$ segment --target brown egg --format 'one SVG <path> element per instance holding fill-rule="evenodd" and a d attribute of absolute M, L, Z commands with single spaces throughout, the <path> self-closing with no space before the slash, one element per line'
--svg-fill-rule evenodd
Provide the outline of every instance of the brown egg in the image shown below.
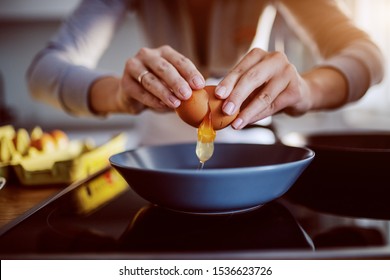
<path fill-rule="evenodd" d="M 204 89 L 193 91 L 191 98 L 185 101 L 182 101 L 182 103 L 176 110 L 176 111 L 180 118 L 188 124 L 194 127 L 198 128 L 210 108 L 213 127 L 216 131 L 224 128 L 228 126 L 236 117 L 238 113 L 234 114 L 236 115 L 229 116 L 223 113 L 222 107 L 224 100 L 219 99 L 215 97 L 214 91 L 216 86 L 206 86 Z"/>
<path fill-rule="evenodd" d="M 50 152 L 52 152 L 56 150 L 56 146 L 55 142 L 53 138 L 49 133 L 43 132 L 42 136 L 40 138 L 32 140 L 30 144 L 30 146 L 35 148 L 39 151 Z"/>
<path fill-rule="evenodd" d="M 52 131 L 51 130 L 50 134 L 53 138 L 57 148 L 59 149 L 63 149 L 67 147 L 69 143 L 69 139 L 67 135 L 64 131 L 57 129 L 56 129 Z"/>

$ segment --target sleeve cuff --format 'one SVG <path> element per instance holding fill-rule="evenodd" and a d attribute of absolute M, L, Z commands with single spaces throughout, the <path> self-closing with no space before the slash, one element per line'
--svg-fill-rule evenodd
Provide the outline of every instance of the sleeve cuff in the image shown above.
<path fill-rule="evenodd" d="M 384 71 L 382 63 L 382 57 L 380 51 L 372 44 L 365 42 L 358 42 L 336 55 L 330 58 L 322 63 L 321 66 L 330 67 L 337 69 L 344 75 L 348 83 L 348 100 L 349 102 L 358 100 L 366 93 L 370 86 L 380 82 L 382 80 Z"/>
<path fill-rule="evenodd" d="M 63 81 L 63 85 L 67 86 L 61 86 L 59 93 L 61 102 L 64 109 L 70 114 L 77 116 L 91 116 L 95 117 L 98 116 L 105 117 L 97 114 L 92 111 L 89 105 L 88 96 L 89 90 L 93 82 L 101 77 L 113 75 L 111 73 L 100 71 L 93 71 L 83 66 L 70 66 Z"/>
<path fill-rule="evenodd" d="M 334 68 L 342 73 L 347 81 L 348 85 L 348 102 L 356 101 L 362 97 L 368 89 L 370 85 L 370 76 L 368 72 L 359 60 L 356 60 L 356 58 L 346 55 L 341 55 L 330 59 L 321 64 L 321 67 L 329 67 Z"/>

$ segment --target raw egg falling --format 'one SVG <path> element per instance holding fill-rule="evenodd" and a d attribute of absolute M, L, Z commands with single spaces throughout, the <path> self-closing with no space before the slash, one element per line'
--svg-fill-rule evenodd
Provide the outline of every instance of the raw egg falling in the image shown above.
<path fill-rule="evenodd" d="M 183 102 L 176 110 L 177 113 L 182 120 L 193 127 L 197 128 L 197 143 L 195 151 L 200 163 L 199 169 L 203 168 L 205 162 L 212 157 L 214 150 L 214 141 L 216 137 L 216 131 L 227 127 L 236 117 L 238 113 L 230 116 L 223 113 L 222 106 L 224 101 L 215 97 L 214 93 L 216 86 L 209 85 L 200 90 L 193 91 L 191 98 Z"/>

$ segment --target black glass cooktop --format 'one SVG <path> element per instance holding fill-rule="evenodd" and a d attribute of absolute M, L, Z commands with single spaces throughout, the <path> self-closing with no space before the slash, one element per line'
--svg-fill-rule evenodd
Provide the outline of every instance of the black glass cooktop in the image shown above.
<path fill-rule="evenodd" d="M 215 215 L 197 215 L 176 212 L 153 205 L 139 197 L 131 189 L 113 169 L 108 169 L 87 180 L 70 186 L 57 195 L 31 211 L 16 221 L 0 229 L 0 255 L 3 259 L 12 258 L 78 258 L 83 256 L 90 258 L 232 258 L 302 258 L 390 258 L 389 236 L 390 222 L 385 219 L 350 217 L 312 210 L 304 206 L 292 202 L 284 197 L 251 211 L 233 214 Z"/>

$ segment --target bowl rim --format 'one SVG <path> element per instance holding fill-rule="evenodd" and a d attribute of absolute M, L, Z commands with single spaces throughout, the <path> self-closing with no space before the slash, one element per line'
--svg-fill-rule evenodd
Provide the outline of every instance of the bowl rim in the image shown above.
<path fill-rule="evenodd" d="M 270 144 L 242 143 L 234 143 L 216 142 L 215 145 L 236 145 L 236 144 L 248 146 L 281 146 L 297 150 L 307 151 L 307 156 L 301 159 L 293 161 L 281 163 L 267 165 L 253 166 L 241 167 L 213 168 L 207 169 L 207 168 L 200 170 L 196 169 L 184 168 L 179 169 L 167 168 L 144 168 L 130 167 L 123 164 L 118 163 L 113 160 L 114 157 L 127 153 L 134 152 L 141 149 L 156 148 L 161 148 L 173 146 L 181 146 L 196 145 L 193 143 L 180 143 L 170 144 L 154 145 L 142 146 L 131 149 L 126 150 L 115 154 L 109 157 L 110 164 L 114 167 L 124 168 L 130 170 L 136 170 L 142 172 L 149 173 L 147 172 L 153 173 L 176 174 L 189 175 L 193 176 L 194 174 L 205 175 L 212 175 L 224 173 L 224 174 L 249 173 L 256 171 L 272 170 L 276 167 L 280 168 L 282 166 L 288 167 L 289 166 L 300 165 L 306 162 L 310 162 L 315 156 L 315 152 L 310 148 L 306 147 L 292 146 L 280 143 Z"/>

